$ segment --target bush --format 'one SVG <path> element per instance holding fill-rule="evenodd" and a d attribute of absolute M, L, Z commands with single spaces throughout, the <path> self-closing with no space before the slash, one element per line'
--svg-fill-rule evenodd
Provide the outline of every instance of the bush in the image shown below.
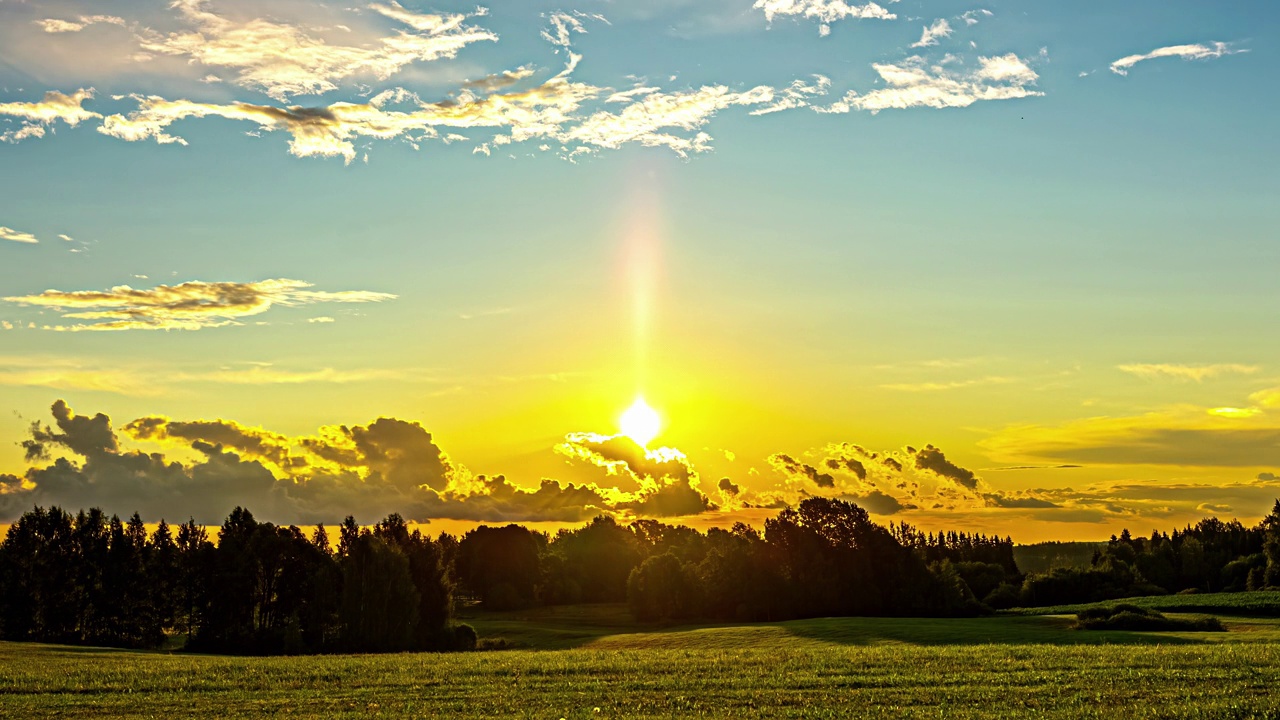
<path fill-rule="evenodd" d="M 451 649 L 458 651 L 471 651 L 476 649 L 478 644 L 478 635 L 475 629 L 466 623 L 457 625 L 452 628 L 452 638 Z"/>
<path fill-rule="evenodd" d="M 1118 605 L 1089 608 L 1078 613 L 1075 628 L 1082 630 L 1142 631 L 1179 631 L 1222 632 L 1226 630 L 1217 618 L 1208 616 L 1195 617 L 1185 619 L 1168 617 L 1161 613 L 1151 609 L 1123 603 Z"/>

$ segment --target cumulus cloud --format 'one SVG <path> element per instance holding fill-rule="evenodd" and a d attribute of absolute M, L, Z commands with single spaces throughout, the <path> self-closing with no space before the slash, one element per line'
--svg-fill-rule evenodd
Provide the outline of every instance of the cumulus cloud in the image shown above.
<path fill-rule="evenodd" d="M 175 0 L 171 5 L 193 29 L 164 34 L 143 34 L 140 46 L 147 52 L 184 57 L 209 68 L 232 70 L 236 84 L 261 91 L 281 102 L 291 96 L 319 94 L 337 89 L 339 82 L 366 75 L 384 81 L 411 63 L 457 57 L 458 52 L 472 43 L 499 39 L 489 30 L 466 24 L 472 16 L 461 14 L 438 15 L 413 13 L 395 2 L 370 4 L 368 9 L 407 28 L 376 39 L 366 45 L 346 45 L 330 42 L 300 26 L 261 18 L 239 20 L 211 11 L 207 0 Z"/>
<path fill-rule="evenodd" d="M 877 63 L 872 65 L 887 87 L 860 94 L 852 90 L 841 100 L 829 106 L 814 109 L 828 113 L 846 113 L 856 109 L 875 113 L 888 109 L 967 107 L 978 101 L 1006 100 L 1040 96 L 1044 93 L 1032 89 L 1039 76 L 1024 59 L 1010 53 L 1002 56 L 978 57 L 978 67 L 953 69 L 946 64 L 930 64 L 922 57 L 914 56 L 897 63 Z"/>
<path fill-rule="evenodd" d="M 704 511 L 712 506 L 689 482 L 666 482 L 649 492 L 623 493 L 618 490 L 543 479 L 535 489 L 518 487 L 502 476 L 473 476 L 450 459 L 419 423 L 384 417 L 366 425 L 323 427 L 313 436 L 292 437 L 223 419 L 182 421 L 152 414 L 124 425 L 123 437 L 195 453 L 195 460 L 179 461 L 162 454 L 125 449 L 106 414 L 78 415 L 61 399 L 53 405 L 54 426 L 34 424 L 25 445 L 29 462 L 53 461 L 28 468 L 23 475 L 0 475 L 0 520 L 11 520 L 30 506 L 55 504 L 72 508 L 98 506 L 123 515 L 137 510 L 147 519 L 196 517 L 201 522 L 219 522 L 236 504 L 252 508 L 259 516 L 279 522 L 333 522 L 350 513 L 367 522 L 395 511 L 416 522 L 440 518 L 482 521 L 580 521 L 604 512 L 638 516 L 676 516 Z"/>
<path fill-rule="evenodd" d="M 26 232 L 16 230 L 8 227 L 0 226 L 0 240 L 5 240 L 19 243 L 30 244 L 37 244 L 39 241 L 33 234 Z"/>
<path fill-rule="evenodd" d="M 1110 66 L 1112 72 L 1119 75 L 1127 75 L 1130 69 L 1138 63 L 1155 59 L 1173 57 L 1189 60 L 1203 60 L 1219 58 L 1225 55 L 1244 53 L 1247 49 L 1234 49 L 1231 43 L 1219 42 L 1213 42 L 1209 44 L 1190 44 L 1161 47 L 1146 53 L 1127 56 L 1114 61 Z"/>
<path fill-rule="evenodd" d="M 979 480 L 973 472 L 948 461 L 941 450 L 931 445 L 927 445 L 914 453 L 914 461 L 917 468 L 930 471 L 940 476 L 953 481 L 969 490 L 974 490 Z"/>
<path fill-rule="evenodd" d="M 835 487 L 835 478 L 830 474 L 821 472 L 813 466 L 799 461 L 786 453 L 777 453 L 768 458 L 769 464 L 784 475 L 802 477 L 820 488 L 826 489 Z"/>
<path fill-rule="evenodd" d="M 265 313 L 274 306 L 295 306 L 329 302 L 348 303 L 378 302 L 393 299 L 395 295 L 366 291 L 348 291 L 332 292 L 308 290 L 310 283 L 287 279 L 273 279 L 255 282 L 188 282 L 173 286 L 161 285 L 151 289 L 135 289 L 128 286 L 118 286 L 105 291 L 67 291 L 51 290 L 35 295 L 4 297 L 5 301 L 25 306 L 50 308 L 61 312 L 64 319 L 95 321 L 51 326 L 51 329 L 76 331 L 155 330 L 194 330 L 240 324 L 240 320 Z"/>
<path fill-rule="evenodd" d="M 651 449 L 642 447 L 624 435 L 609 436 L 592 433 L 571 433 L 555 448 L 556 452 L 572 460 L 599 469 L 615 486 L 606 493 L 615 508 L 653 517 L 667 517 L 697 514 L 712 508 L 712 504 L 700 490 L 698 475 L 685 455 L 676 449 L 663 447 Z"/>
<path fill-rule="evenodd" d="M 15 117 L 24 121 L 19 129 L 0 133 L 0 142 L 16 142 L 31 137 L 44 137 L 48 128 L 60 121 L 71 127 L 75 127 L 85 120 L 103 117 L 99 114 L 82 108 L 84 102 L 93 98 L 95 92 L 93 88 L 79 90 L 69 95 L 53 90 L 46 92 L 42 100 L 35 102 L 14 102 L 0 103 L 0 115 Z"/>
<path fill-rule="evenodd" d="M 1226 364 L 1192 365 L 1172 364 L 1129 364 L 1117 366 L 1121 371 L 1148 379 L 1165 379 L 1188 380 L 1199 382 L 1222 375 L 1231 374 L 1252 374 L 1260 369 L 1256 366 L 1230 363 Z"/>
<path fill-rule="evenodd" d="M 937 45 L 939 38 L 947 37 L 951 35 L 953 30 L 949 22 L 945 19 L 937 19 L 930 25 L 923 27 L 921 38 L 916 42 L 909 46 L 913 48 L 919 48 Z"/>

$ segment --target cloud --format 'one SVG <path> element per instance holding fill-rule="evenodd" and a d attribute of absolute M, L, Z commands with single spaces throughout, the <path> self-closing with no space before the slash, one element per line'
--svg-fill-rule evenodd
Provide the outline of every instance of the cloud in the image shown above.
<path fill-rule="evenodd" d="M 980 101 L 1006 100 L 1042 96 L 1041 92 L 1032 89 L 1039 76 L 1024 59 L 1010 53 L 1002 56 L 979 57 L 977 69 L 951 69 L 943 64 L 930 64 L 917 55 L 897 63 L 877 63 L 872 65 L 887 87 L 860 94 L 852 90 L 841 100 L 829 106 L 814 109 L 826 113 L 846 113 L 856 109 L 875 113 L 888 109 L 966 107 Z"/>
<path fill-rule="evenodd" d="M 813 466 L 803 463 L 784 453 L 777 453 L 768 458 L 769 464 L 779 472 L 789 476 L 796 476 L 804 478 L 819 488 L 827 489 L 835 487 L 835 479 L 830 473 L 822 473 Z"/>
<path fill-rule="evenodd" d="M 551 44 L 567 50 L 572 46 L 572 34 L 586 34 L 587 32 L 584 20 L 592 20 L 610 24 L 604 16 L 597 14 L 590 14 L 575 10 L 572 14 L 563 12 L 554 12 L 549 17 L 550 27 L 541 30 L 541 37 Z"/>
<path fill-rule="evenodd" d="M 705 86 L 693 91 L 666 93 L 652 91 L 616 113 L 601 110 L 558 135 L 560 141 L 578 143 L 584 146 L 615 149 L 625 144 L 636 143 L 648 147 L 666 146 L 681 157 L 707 151 L 712 137 L 700 131 L 692 136 L 674 134 L 671 130 L 692 132 L 700 129 L 719 111 L 734 105 L 744 106 L 757 105 L 773 102 L 774 90 L 767 86 L 760 86 L 744 92 L 734 92 L 723 86 Z"/>
<path fill-rule="evenodd" d="M 1119 75 L 1127 75 L 1130 69 L 1138 63 L 1154 59 L 1170 57 L 1177 57 L 1189 60 L 1203 60 L 1217 58 L 1227 55 L 1249 52 L 1247 49 L 1234 49 L 1231 43 L 1219 42 L 1214 42 L 1208 45 L 1202 44 L 1190 44 L 1162 47 L 1147 53 L 1127 56 L 1114 61 L 1110 66 L 1112 72 Z"/>
<path fill-rule="evenodd" d="M 922 33 L 920 40 L 910 45 L 913 48 L 919 48 L 931 46 L 938 44 L 938 38 L 949 37 L 953 31 L 949 22 L 945 19 L 936 19 L 933 24 L 924 27 Z"/>
<path fill-rule="evenodd" d="M 973 472 L 948 461 L 942 451 L 931 445 L 926 445 L 926 447 L 917 451 L 914 455 L 914 461 L 917 468 L 930 471 L 940 476 L 951 480 L 969 490 L 973 490 L 977 487 L 978 479 Z"/>
<path fill-rule="evenodd" d="M 193 330 L 239 324 L 240 319 L 260 315 L 275 306 L 296 306 L 330 302 L 349 303 L 379 302 L 394 299 L 395 295 L 365 291 L 328 292 L 308 290 L 310 283 L 285 278 L 253 282 L 188 282 L 173 286 L 160 285 L 152 289 L 135 289 L 128 286 L 118 286 L 106 291 L 68 291 L 48 290 L 37 295 L 5 297 L 5 301 L 25 306 L 52 308 L 62 313 L 64 319 L 101 321 L 52 326 L 51 329 L 77 331 L 142 330 Z"/>
<path fill-rule="evenodd" d="M 400 29 L 362 45 L 334 44 L 299 26 L 260 18 L 238 20 L 209 11 L 207 0 L 174 0 L 171 5 L 193 29 L 166 34 L 145 34 L 140 38 L 143 51 L 159 54 L 186 57 L 209 68 L 234 70 L 236 84 L 261 91 L 280 102 L 291 96 L 321 94 L 338 88 L 338 82 L 365 75 L 384 81 L 411 63 L 455 57 L 460 50 L 473 43 L 498 40 L 491 31 L 465 24 L 468 19 L 484 14 L 483 10 L 471 16 L 460 14 L 441 15 L 413 13 L 395 2 L 369 4 L 368 9 L 413 30 Z"/>
<path fill-rule="evenodd" d="M 741 487 L 737 484 L 733 482 L 727 477 L 720 479 L 718 484 L 718 488 L 724 496 L 735 497 L 741 493 Z"/>
<path fill-rule="evenodd" d="M 12 229 L 8 227 L 0 226 L 0 240 L 4 240 L 27 244 L 37 244 L 39 241 L 33 234 Z"/>
<path fill-rule="evenodd" d="M 994 15 L 994 13 L 987 9 L 976 9 L 967 11 L 961 15 L 959 19 L 963 20 L 967 25 L 976 25 L 979 21 L 978 16 L 990 17 Z"/>
<path fill-rule="evenodd" d="M 826 36 L 830 31 L 829 24 L 846 18 L 892 20 L 898 17 L 873 1 L 862 5 L 849 4 L 840 0 L 756 0 L 752 8 L 764 11 L 767 22 L 772 23 L 777 16 L 803 17 L 821 22 L 820 33 Z"/>
<path fill-rule="evenodd" d="M 52 34 L 78 32 L 93 24 L 110 24 L 125 27 L 127 22 L 121 17 L 107 15 L 81 15 L 75 21 L 49 18 L 37 20 L 36 23 L 44 32 Z"/>
<path fill-rule="evenodd" d="M 813 75 L 814 80 L 812 84 L 800 79 L 793 81 L 790 86 L 777 91 L 774 100 L 767 106 L 751 111 L 750 115 L 755 116 L 764 115 L 786 110 L 809 106 L 813 98 L 825 95 L 830 91 L 831 81 L 828 77 L 821 75 Z"/>
<path fill-rule="evenodd" d="M 29 462 L 53 460 L 48 464 L 31 466 L 21 475 L 0 475 L 0 520 L 10 520 L 33 505 L 98 506 L 115 513 L 140 512 L 146 519 L 196 517 L 199 522 L 218 522 L 236 505 L 249 506 L 258 516 L 278 522 L 334 522 L 351 513 L 366 522 L 395 511 L 416 522 L 440 518 L 482 521 L 581 521 L 602 513 L 636 517 L 668 517 L 695 514 L 714 508 L 690 477 L 645 478 L 645 487 L 638 492 L 545 479 L 534 489 L 518 487 L 503 476 L 474 476 L 449 458 L 420 423 L 384 417 L 365 425 L 323 426 L 315 435 L 292 437 L 223 419 L 183 421 L 152 414 L 125 424 L 121 436 L 136 442 L 156 443 L 194 456 L 189 462 L 124 448 L 107 415 L 78 415 L 60 400 L 53 404 L 54 428 L 33 423 L 25 445 Z"/>
<path fill-rule="evenodd" d="M 116 114 L 106 117 L 98 132 L 130 142 L 152 139 L 161 144 L 188 144 L 184 138 L 169 134 L 167 129 L 175 122 L 188 118 L 219 117 L 256 123 L 264 131 L 283 131 L 291 135 L 290 153 L 299 157 L 343 157 L 348 164 L 357 157 L 352 139 L 364 136 L 384 140 L 404 137 L 414 144 L 439 136 L 438 128 L 506 128 L 510 133 L 494 141 L 500 144 L 549 137 L 571 140 L 561 132 L 585 100 L 598 96 L 600 89 L 568 79 L 579 57 L 572 55 L 568 68 L 534 88 L 512 93 L 477 94 L 475 83 L 455 97 L 437 103 L 420 103 L 413 94 L 400 90 L 383 92 L 363 104 L 341 102 L 318 108 L 283 108 L 245 103 L 215 104 L 135 96 L 139 109 L 127 115 Z M 392 110 L 385 107 L 392 102 L 412 102 L 412 110 Z M 516 71 L 505 77 L 519 81 L 530 74 L 524 71 Z"/>
<path fill-rule="evenodd" d="M 1280 408 L 1280 387 L 1275 387 L 1262 390 L 1253 393 L 1248 397 L 1251 401 L 1266 408 Z"/>
<path fill-rule="evenodd" d="M 914 509 L 913 505 L 905 505 L 896 498 L 878 490 L 874 490 L 866 495 L 849 495 L 841 496 L 841 499 L 855 503 L 872 513 L 880 515 L 892 515 L 907 509 Z"/>
<path fill-rule="evenodd" d="M 978 443 L 995 457 L 1012 462 L 1044 461 L 1070 463 L 1199 467 L 1260 467 L 1280 465 L 1280 429 L 1267 416 L 1226 417 L 1205 413 L 1202 409 L 1188 409 L 1130 417 L 1105 417 L 1089 418 L 1051 427 L 1030 425 L 1010 427 Z"/>
<path fill-rule="evenodd" d="M 78 90 L 70 95 L 52 90 L 46 92 L 42 100 L 37 102 L 16 102 L 0 103 L 0 114 L 22 119 L 25 123 L 18 129 L 0 134 L 0 142 L 16 142 L 31 137 L 44 137 L 47 129 L 59 121 L 73 127 L 86 120 L 103 117 L 99 114 L 82 108 L 84 101 L 94 98 L 94 88 Z"/>
<path fill-rule="evenodd" d="M 1116 366 L 1121 371 L 1148 379 L 1171 378 L 1181 380 L 1192 380 L 1196 382 L 1202 382 L 1206 379 L 1226 374 L 1251 374 L 1260 370 L 1257 366 L 1237 364 L 1186 365 L 1173 364 L 1128 364 Z"/>
<path fill-rule="evenodd" d="M 938 382 L 902 383 L 885 384 L 880 386 L 885 389 L 903 392 L 933 392 L 996 384 L 1007 384 L 1015 381 L 1011 378 L 998 376 L 989 376 L 985 377 L 958 381 Z"/>

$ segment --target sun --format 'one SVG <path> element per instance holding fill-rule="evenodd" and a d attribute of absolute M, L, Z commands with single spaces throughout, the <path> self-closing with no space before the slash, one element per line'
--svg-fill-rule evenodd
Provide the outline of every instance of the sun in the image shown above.
<path fill-rule="evenodd" d="M 621 432 L 642 447 L 647 448 L 648 444 L 661 432 L 661 419 L 658 413 L 646 403 L 642 396 L 637 396 L 635 402 L 618 418 Z"/>

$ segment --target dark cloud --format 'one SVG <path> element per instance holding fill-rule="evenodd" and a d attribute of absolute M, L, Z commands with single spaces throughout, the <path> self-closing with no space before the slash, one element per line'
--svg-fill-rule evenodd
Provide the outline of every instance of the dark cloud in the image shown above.
<path fill-rule="evenodd" d="M 988 505 L 992 507 L 1026 509 L 1036 509 L 1059 508 L 1063 506 L 1053 502 L 1035 497 L 1012 497 L 997 493 L 989 493 L 982 496 Z"/>
<path fill-rule="evenodd" d="M 826 467 L 832 470 L 845 470 L 857 476 L 860 480 L 865 481 L 867 477 L 867 472 L 863 463 L 857 459 L 845 457 L 843 458 L 828 458 L 825 462 Z"/>
<path fill-rule="evenodd" d="M 289 448 L 289 439 L 285 436 L 256 428 L 249 428 L 227 420 L 177 422 L 158 416 L 148 416 L 129 422 L 121 430 L 138 440 L 175 440 L 191 442 L 198 441 L 219 444 L 253 458 L 267 460 L 282 468 L 306 464 L 304 460 L 292 457 Z"/>
<path fill-rule="evenodd" d="M 456 467 L 421 424 L 384 417 L 369 424 L 322 428 L 317 437 L 293 438 L 226 420 L 177 421 L 150 415 L 126 424 L 125 431 L 135 439 L 173 444 L 197 452 L 198 459 L 186 463 L 169 460 L 163 454 L 122 450 L 107 415 L 77 416 L 62 400 L 52 405 L 57 430 L 33 424 L 30 446 L 38 446 L 38 460 L 60 455 L 44 466 L 31 467 L 22 475 L 0 475 L 0 520 L 11 519 L 34 506 L 97 507 L 122 515 L 137 511 L 146 519 L 195 517 L 199 522 L 218 523 L 237 505 L 249 507 L 262 518 L 278 522 L 333 522 L 349 514 L 367 523 L 394 512 L 416 521 L 444 518 L 490 522 L 537 521 L 578 522 L 605 512 L 657 517 L 696 514 L 715 507 L 696 487 L 696 478 L 681 454 L 671 451 L 650 457 L 613 441 L 596 442 L 591 451 L 600 462 L 634 463 L 646 481 L 636 492 L 543 479 L 537 489 L 522 489 L 500 475 L 475 477 Z"/>
<path fill-rule="evenodd" d="M 34 422 L 30 428 L 31 438 L 22 443 L 27 461 L 49 458 L 49 445 L 65 447 L 75 453 L 89 457 L 117 451 L 118 446 L 116 438 L 111 429 L 109 418 L 100 413 L 92 417 L 76 415 L 63 400 L 57 400 L 52 407 L 52 413 L 60 433 Z"/>
<path fill-rule="evenodd" d="M 789 475 L 805 477 L 820 488 L 832 488 L 835 484 L 834 477 L 828 473 L 821 473 L 814 467 L 798 461 L 787 454 L 778 453 L 769 457 L 768 461 L 777 469 Z"/>
<path fill-rule="evenodd" d="M 917 468 L 930 471 L 942 477 L 947 478 L 953 481 L 969 490 L 975 490 L 978 480 L 972 471 L 966 469 L 956 465 L 947 460 L 941 450 L 931 445 L 927 445 L 926 447 L 918 451 L 908 448 L 908 452 L 913 452 L 915 464 Z"/>
<path fill-rule="evenodd" d="M 890 515 L 895 514 L 905 509 L 914 509 L 914 505 L 904 504 L 896 498 L 877 490 L 873 490 L 869 493 L 864 495 L 842 495 L 840 499 L 853 502 L 864 508 L 869 512 L 880 515 Z"/>
<path fill-rule="evenodd" d="M 718 486 L 719 490 L 726 495 L 732 497 L 739 495 L 741 491 L 740 486 L 734 483 L 727 477 L 720 479 Z"/>
<path fill-rule="evenodd" d="M 886 457 L 882 459 L 882 463 L 887 467 L 896 472 L 901 472 L 903 469 L 903 465 L 897 460 L 891 457 Z"/>
<path fill-rule="evenodd" d="M 645 494 L 637 501 L 617 504 L 618 508 L 630 510 L 639 515 L 653 517 L 669 517 L 695 515 L 715 508 L 705 496 L 684 480 L 662 486 L 656 491 Z"/>

